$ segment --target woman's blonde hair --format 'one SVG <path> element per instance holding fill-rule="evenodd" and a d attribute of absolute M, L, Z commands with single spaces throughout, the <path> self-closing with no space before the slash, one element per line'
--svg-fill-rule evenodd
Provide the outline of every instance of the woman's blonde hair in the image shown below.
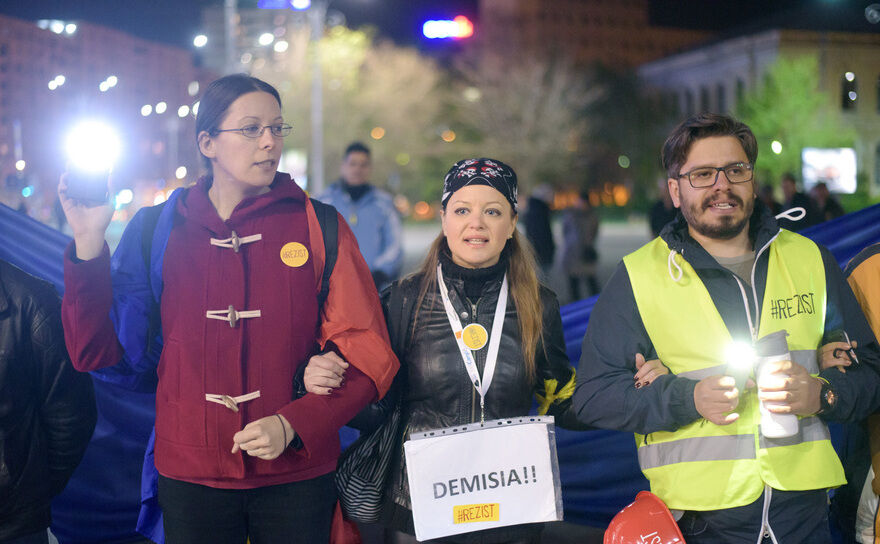
<path fill-rule="evenodd" d="M 542 340 L 543 322 L 543 308 L 540 298 L 540 285 L 535 271 L 537 266 L 533 251 L 529 243 L 514 229 L 513 236 L 507 243 L 505 250 L 509 252 L 507 272 L 509 287 L 516 309 L 521 336 L 521 343 L 526 372 L 530 384 L 535 380 L 535 359 L 538 343 Z M 413 277 L 421 276 L 419 293 L 415 306 L 416 310 L 411 330 L 415 332 L 419 309 L 430 290 L 435 298 L 438 291 L 436 271 L 441 251 L 450 253 L 445 234 L 441 233 L 433 242 L 419 270 L 414 273 Z"/>

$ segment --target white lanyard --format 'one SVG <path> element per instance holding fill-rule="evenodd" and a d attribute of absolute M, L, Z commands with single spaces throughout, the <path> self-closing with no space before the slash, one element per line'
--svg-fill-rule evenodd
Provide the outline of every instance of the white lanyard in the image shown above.
<path fill-rule="evenodd" d="M 463 328 L 459 318 L 449 299 L 448 290 L 443 279 L 441 264 L 437 266 L 437 275 L 439 287 L 444 307 L 466 369 L 473 384 L 480 396 L 481 418 L 481 424 L 484 420 L 485 396 L 489 389 L 494 374 L 507 304 L 508 290 L 508 284 L 507 275 L 505 274 L 497 301 L 491 332 L 488 342 L 487 358 L 482 377 L 480 377 L 471 349 L 465 345 L 462 332 Z M 476 316 L 471 316 L 476 320 Z"/>

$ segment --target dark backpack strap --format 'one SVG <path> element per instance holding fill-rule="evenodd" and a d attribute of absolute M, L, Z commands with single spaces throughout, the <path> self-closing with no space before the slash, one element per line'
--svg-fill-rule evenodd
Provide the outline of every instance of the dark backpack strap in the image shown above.
<path fill-rule="evenodd" d="M 338 215 L 336 209 L 332 206 L 321 202 L 310 197 L 318 221 L 322 231 L 325 259 L 322 275 L 320 291 L 318 294 L 318 305 L 320 309 L 327 298 L 329 291 L 329 283 L 338 255 Z"/>
<path fill-rule="evenodd" d="M 146 273 L 145 277 L 149 280 L 151 276 L 151 267 L 152 261 L 151 254 L 154 235 L 161 213 L 165 206 L 166 201 L 158 205 L 146 208 L 141 212 L 144 216 L 141 234 L 141 247 Z M 154 339 L 161 333 L 161 317 L 159 301 L 153 295 L 149 311 L 148 320 L 148 326 L 146 339 L 147 343 L 147 349 L 155 348 L 158 352 L 154 354 L 158 360 L 161 348 L 154 343 Z"/>
<path fill-rule="evenodd" d="M 332 206 L 311 198 L 310 199 L 322 232 L 325 260 L 321 280 L 321 286 L 317 298 L 319 312 L 323 305 L 329 293 L 329 283 L 338 255 L 338 217 L 336 209 Z M 294 398 L 298 399 L 306 394 L 303 377 L 307 364 L 302 364 L 294 377 Z M 298 434 L 294 444 L 299 438 Z"/>
<path fill-rule="evenodd" d="M 160 215 L 165 206 L 165 201 L 158 205 L 144 208 L 142 212 L 143 218 L 143 224 L 141 232 L 141 246 L 143 259 L 147 272 L 149 278 L 151 263 L 151 252 L 154 232 L 157 226 Z"/>

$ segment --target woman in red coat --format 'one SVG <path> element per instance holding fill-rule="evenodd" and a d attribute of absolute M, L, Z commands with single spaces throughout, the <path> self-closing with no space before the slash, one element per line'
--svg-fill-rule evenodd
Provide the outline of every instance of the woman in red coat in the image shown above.
<path fill-rule="evenodd" d="M 288 175 L 276 171 L 289 125 L 284 123 L 278 92 L 265 82 L 242 74 L 213 81 L 202 97 L 196 123 L 197 142 L 210 173 L 174 198 L 173 221 L 163 255 L 159 301 L 163 344 L 157 368 L 155 463 L 159 473 L 158 491 L 167 542 L 214 543 L 327 542 L 335 497 L 332 476 L 339 450 L 337 432 L 360 408 L 385 393 L 399 365 L 389 346 L 383 318 L 371 276 L 344 221 L 339 218 L 338 254 L 323 307 L 317 303 L 324 261 L 322 234 L 311 202 Z M 104 234 L 114 210 L 108 205 L 91 205 L 68 197 L 64 177 L 58 190 L 75 238 L 65 257 L 64 328 L 73 363 L 82 372 L 130 362 L 127 328 L 146 326 L 153 288 L 142 256 L 144 217 L 132 219 L 111 261 Z M 315 352 L 333 350 L 352 364 L 347 382 L 330 398 L 309 394 L 294 400 L 293 377 Z"/>

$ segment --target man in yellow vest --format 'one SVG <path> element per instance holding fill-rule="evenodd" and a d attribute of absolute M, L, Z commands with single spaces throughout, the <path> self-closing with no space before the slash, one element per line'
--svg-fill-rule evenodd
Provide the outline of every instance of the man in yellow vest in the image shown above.
<path fill-rule="evenodd" d="M 573 404 L 585 424 L 635 432 L 639 462 L 655 493 L 673 510 L 688 544 L 726 542 L 829 543 L 826 489 L 845 484 L 844 472 L 830 442 L 826 422 L 862 419 L 880 404 L 880 349 L 834 259 L 826 249 L 799 235 L 779 228 L 774 217 L 755 196 L 754 170 L 758 147 L 750 127 L 726 115 L 700 114 L 685 121 L 673 130 L 661 152 L 670 194 L 679 213 L 653 241 L 624 258 L 594 307 L 585 337 Z M 762 345 L 759 339 L 784 335 L 789 349 L 762 359 L 742 354 L 730 361 L 733 345 Z M 822 350 L 840 330 L 848 333 L 860 362 L 840 370 L 847 360 L 841 350 Z M 635 362 L 657 358 L 671 371 L 647 386 L 632 388 L 645 381 Z M 748 363 L 743 372 L 753 378 L 738 387 L 727 364 Z"/>

